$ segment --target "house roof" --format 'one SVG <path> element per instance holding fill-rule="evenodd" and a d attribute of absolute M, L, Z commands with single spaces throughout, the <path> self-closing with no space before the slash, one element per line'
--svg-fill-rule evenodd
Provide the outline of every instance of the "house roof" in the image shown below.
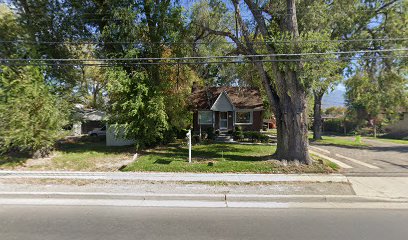
<path fill-rule="evenodd" d="M 75 104 L 74 111 L 74 118 L 79 121 L 101 121 L 105 119 L 106 118 L 106 114 L 104 111 L 93 109 L 86 108 L 81 104 Z"/>
<path fill-rule="evenodd" d="M 192 93 L 190 97 L 190 105 L 193 110 L 203 110 L 207 109 L 210 110 L 213 105 L 221 94 L 221 93 L 225 92 L 228 98 L 236 109 L 246 109 L 263 110 L 263 102 L 260 93 L 259 89 L 254 88 L 242 87 L 202 87 L 200 88 L 196 88 Z"/>

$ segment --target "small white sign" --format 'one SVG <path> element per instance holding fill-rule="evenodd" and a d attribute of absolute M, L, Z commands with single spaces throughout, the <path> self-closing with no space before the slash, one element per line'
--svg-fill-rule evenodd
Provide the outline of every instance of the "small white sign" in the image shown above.
<path fill-rule="evenodd" d="M 191 162 L 191 153 L 192 149 L 191 138 L 192 138 L 191 133 L 191 128 L 186 135 L 188 138 L 189 155 L 189 159 L 188 160 L 190 164 Z"/>

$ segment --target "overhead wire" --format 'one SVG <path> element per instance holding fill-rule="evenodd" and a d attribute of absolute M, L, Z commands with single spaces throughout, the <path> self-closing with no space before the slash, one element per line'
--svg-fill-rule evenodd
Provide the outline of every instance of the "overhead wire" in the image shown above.
<path fill-rule="evenodd" d="M 168 61 L 179 60 L 186 60 L 209 59 L 219 59 L 248 58 L 272 57 L 291 56 L 298 56 L 321 55 L 351 54 L 373 53 L 390 52 L 408 51 L 408 48 L 400 48 L 398 49 L 389 49 L 367 50 L 352 51 L 322 52 L 317 52 L 295 53 L 287 53 L 269 54 L 241 55 L 205 56 L 181 57 L 176 57 L 156 58 L 152 57 L 148 58 L 144 57 L 140 58 L 112 58 L 90 59 L 63 58 L 61 59 L 40 59 L 20 58 L 16 58 L 0 59 L 0 61 L 87 61 L 148 61 L 163 61 L 170 60 Z"/>
<path fill-rule="evenodd" d="M 85 63 L 79 60 L 76 62 L 61 62 L 63 63 L 55 62 L 27 62 L 23 63 L 15 62 L 8 62 L 0 61 L 0 65 L 7 66 L 98 66 L 102 67 L 123 66 L 148 65 L 177 65 L 212 64 L 225 64 L 229 63 L 238 64 L 242 64 L 258 62 L 268 63 L 273 62 L 308 62 L 315 61 L 319 62 L 328 61 L 358 60 L 367 59 L 390 59 L 407 58 L 408 55 L 396 55 L 394 56 L 389 56 L 357 57 L 348 57 L 326 58 L 320 58 L 298 59 L 279 59 L 273 60 L 269 59 L 259 60 L 255 59 L 251 60 L 245 59 L 240 60 L 216 61 L 197 61 L 157 62 L 119 62 L 97 63 Z"/>
<path fill-rule="evenodd" d="M 104 41 L 100 40 L 96 41 L 95 40 L 67 41 L 38 41 L 18 39 L 16 40 L 0 40 L 0 44 L 24 44 L 22 43 L 31 44 L 35 44 L 39 45 L 42 44 L 55 45 L 59 44 L 76 45 L 87 45 L 110 44 L 144 44 L 140 41 Z M 348 42 L 372 42 L 391 41 L 395 42 L 400 41 L 408 41 L 408 37 L 397 37 L 393 38 L 376 38 L 354 39 L 343 39 L 321 40 L 275 40 L 253 41 L 250 43 L 254 44 L 277 43 L 303 43 L 301 42 L 310 43 L 331 42 L 335 43 Z M 198 41 L 193 44 L 201 45 L 210 44 L 227 44 L 234 45 L 234 42 L 218 41 Z M 162 41 L 160 42 L 149 42 L 149 44 L 170 44 L 168 45 L 177 44 L 192 44 L 194 42 L 178 41 Z"/>

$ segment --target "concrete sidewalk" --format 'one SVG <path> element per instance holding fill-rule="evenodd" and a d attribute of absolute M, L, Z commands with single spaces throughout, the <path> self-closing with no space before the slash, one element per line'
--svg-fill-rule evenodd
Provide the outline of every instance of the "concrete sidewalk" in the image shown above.
<path fill-rule="evenodd" d="M 45 171 L 0 171 L 0 179 L 5 178 L 23 178 L 60 179 L 105 180 L 128 180 L 151 181 L 156 181 L 199 182 L 239 182 L 243 183 L 256 182 L 348 182 L 348 178 L 340 174 L 246 174 L 224 173 L 183 173 L 161 172 L 91 172 Z"/>
<path fill-rule="evenodd" d="M 185 207 L 281 207 L 324 208 L 334 207 L 341 208 L 408 208 L 408 177 L 350 177 L 339 174 L 233 174 L 199 173 L 161 173 L 133 172 L 129 173 L 117 172 L 104 173 L 100 172 L 66 172 L 18 171 L 0 171 L 0 204 L 69 205 L 101 205 L 124 206 L 156 206 Z"/>

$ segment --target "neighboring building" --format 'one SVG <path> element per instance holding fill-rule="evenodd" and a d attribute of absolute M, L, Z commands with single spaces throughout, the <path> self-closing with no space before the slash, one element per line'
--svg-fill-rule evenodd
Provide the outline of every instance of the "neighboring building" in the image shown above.
<path fill-rule="evenodd" d="M 191 109 L 193 112 L 193 131 L 203 131 L 206 129 L 211 128 L 222 131 L 234 130 L 235 126 L 241 126 L 243 130 L 258 131 L 262 130 L 263 120 L 263 102 L 259 90 L 254 88 L 238 87 L 203 87 L 201 88 L 194 84 L 192 89 L 192 93 L 190 99 Z"/>
<path fill-rule="evenodd" d="M 86 134 L 90 131 L 94 130 L 96 128 L 101 128 L 106 125 L 104 121 L 106 116 L 105 112 L 99 110 L 91 109 L 84 108 L 84 106 L 80 104 L 76 104 L 75 107 L 74 119 L 76 119 L 76 120 L 72 127 L 72 131 L 74 136 L 78 136 L 81 135 Z"/>
<path fill-rule="evenodd" d="M 135 140 L 131 139 L 127 139 L 124 137 L 125 133 L 124 134 L 124 129 L 123 125 L 118 126 L 118 130 L 117 128 L 115 132 L 115 127 L 110 125 L 107 126 L 106 139 L 106 145 L 109 146 L 126 146 L 131 145 L 135 143 Z"/>

